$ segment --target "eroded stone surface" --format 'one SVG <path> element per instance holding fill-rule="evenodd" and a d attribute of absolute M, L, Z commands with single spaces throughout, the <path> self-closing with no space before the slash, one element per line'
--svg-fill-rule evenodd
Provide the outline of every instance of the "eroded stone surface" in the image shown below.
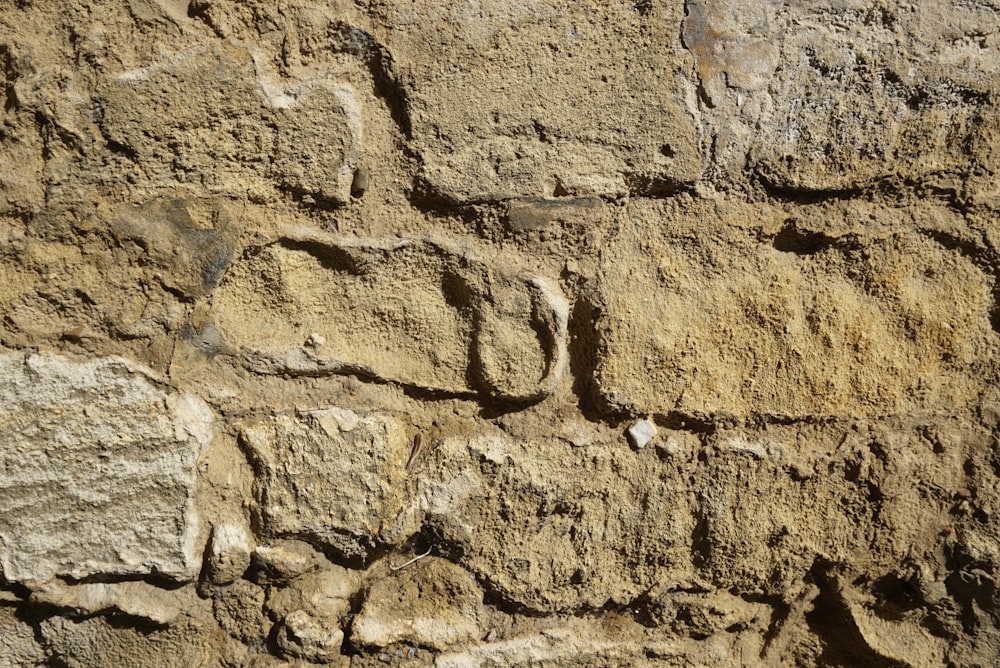
<path fill-rule="evenodd" d="M 252 549 L 252 542 L 246 528 L 229 524 L 223 524 L 213 527 L 209 543 L 209 551 L 206 561 L 206 568 L 209 577 L 214 584 L 229 584 L 245 573 L 250 564 Z"/>
<path fill-rule="evenodd" d="M 360 415 L 348 410 L 330 408 L 301 412 L 298 416 L 280 415 L 243 427 L 241 436 L 257 470 L 256 510 L 265 533 L 278 536 L 303 536 L 328 546 L 351 559 L 364 558 L 392 529 L 391 522 L 402 502 L 402 487 L 410 445 L 398 421 L 387 415 Z"/>
<path fill-rule="evenodd" d="M 333 660 L 339 655 L 344 634 L 340 628 L 327 620 L 319 619 L 302 610 L 288 614 L 277 634 L 277 643 L 285 655 L 310 661 L 326 663 Z"/>
<path fill-rule="evenodd" d="M 138 68 L 127 70 L 100 82 L 97 92 L 102 133 L 121 152 L 131 155 L 136 165 L 133 180 L 154 191 L 175 181 L 194 182 L 214 193 L 268 198 L 275 187 L 319 199 L 344 202 L 350 197 L 351 180 L 361 152 L 362 126 L 358 105 L 350 85 L 317 72 L 293 82 L 262 75 L 249 50 L 230 42 L 221 42 L 172 53 Z"/>
<path fill-rule="evenodd" d="M 895 3 L 882 9 L 854 2 L 836 3 L 800 3 L 785 18 L 779 72 L 770 85 L 774 105 L 761 124 L 762 130 L 752 152 L 763 176 L 778 187 L 834 190 L 865 187 L 880 179 L 898 175 L 961 192 L 965 190 L 963 180 L 977 174 L 976 182 L 981 185 L 983 168 L 995 174 L 999 166 L 992 155 L 966 149 L 996 135 L 995 84 L 999 71 L 996 59 L 966 36 L 972 24 L 980 34 L 997 34 L 998 22 L 995 11 L 965 7 L 945 12 L 935 5 Z"/>
<path fill-rule="evenodd" d="M 542 398 L 555 388 L 567 364 L 566 334 L 568 307 L 558 288 L 542 277 L 492 266 L 470 249 L 442 240 L 371 241 L 337 237 L 299 230 L 270 245 L 249 250 L 224 279 L 214 298 L 214 313 L 227 341 L 242 350 L 245 363 L 256 372 L 309 375 L 356 373 L 429 389 L 521 399 Z"/>
<path fill-rule="evenodd" d="M 638 191 L 668 190 L 697 179 L 701 171 L 695 120 L 688 106 L 689 89 L 683 77 L 691 62 L 678 41 L 682 5 L 640 9 L 626 2 L 588 8 L 533 0 L 515 5 L 409 3 L 379 2 L 375 19 L 387 34 L 386 44 L 403 71 L 413 137 L 423 161 L 423 177 L 438 193 L 459 201 L 536 197 L 560 192 L 612 196 Z"/>
<path fill-rule="evenodd" d="M 354 0 L 23 0 L 0 10 L 0 344 L 19 351 L 58 350 L 95 360 L 118 355 L 166 372 L 177 393 L 153 381 L 148 404 L 120 400 L 135 371 L 47 406 L 42 429 L 65 429 L 74 448 L 82 428 L 157 435 L 130 445 L 154 459 L 174 447 L 157 427 L 183 392 L 211 401 L 221 434 L 246 434 L 201 458 L 194 498 L 187 455 L 109 480 L 122 460 L 84 449 L 71 469 L 101 471 L 75 487 L 65 515 L 36 522 L 46 499 L 17 490 L 18 507 L 0 515 L 21 536 L 91 541 L 20 563 L 85 573 L 0 587 L 0 664 L 292 666 L 402 664 L 481 666 L 998 665 L 1000 379 L 996 362 L 1000 126 L 996 109 L 1000 5 L 994 0 L 863 3 L 858 0 L 615 0 L 610 3 Z M 160 566 L 187 568 L 177 546 L 191 516 L 179 514 L 183 499 L 196 502 L 204 527 L 245 526 L 246 538 L 216 534 L 197 586 L 166 584 Z M 163 517 L 170 539 L 127 568 L 102 552 L 107 507 L 92 501 L 115 492 L 111 531 Z M 2 408 L 0 479 L 28 454 L 40 479 L 65 463 L 26 436 L 35 414 Z M 333 405 L 354 411 L 363 439 L 340 423 L 328 432 L 304 409 Z M 630 445 L 629 429 L 647 419 L 658 433 L 643 449 Z M 465 618 L 455 599 L 477 591 L 489 602 Z M 377 644 L 339 640 L 360 619 Z"/>
<path fill-rule="evenodd" d="M 683 582 L 692 576 L 691 556 L 687 544 L 694 527 L 690 495 L 670 474 L 641 457 L 654 449 L 634 451 L 621 442 L 619 449 L 610 444 L 623 439 L 618 433 L 587 448 L 556 440 L 513 439 L 495 430 L 468 438 L 449 438 L 437 445 L 415 495 L 400 524 L 412 531 L 422 525 L 463 555 L 458 562 L 490 583 L 491 591 L 526 609 L 548 612 L 601 606 L 609 601 L 628 602 L 660 581 Z M 636 547 L 625 554 L 612 546 L 620 541 Z M 633 495 L 639 495 L 644 501 L 635 504 Z M 563 471 L 579 472 L 564 476 Z"/>
<path fill-rule="evenodd" d="M 350 600 L 358 591 L 361 582 L 358 574 L 343 567 L 331 564 L 321 570 L 300 576 L 283 588 L 273 590 L 267 601 L 267 608 L 270 614 L 279 619 L 283 619 L 297 610 L 303 610 L 316 618 L 338 622 L 350 612 L 351 606 Z"/>
<path fill-rule="evenodd" d="M 179 617 L 192 614 L 194 610 L 208 606 L 197 595 L 193 586 L 189 585 L 175 590 L 165 590 L 143 582 L 91 583 L 68 585 L 58 581 L 51 581 L 33 589 L 31 598 L 33 602 L 69 609 L 74 612 L 91 615 L 102 614 L 121 614 L 152 622 L 159 625 L 165 625 L 177 622 Z"/>
<path fill-rule="evenodd" d="M 4 578 L 10 582 L 44 581 L 58 574 L 80 578 L 96 574 L 159 574 L 180 579 L 194 578 L 200 567 L 200 555 L 196 544 L 197 518 L 192 503 L 198 454 L 212 439 L 212 412 L 198 397 L 173 392 L 140 367 L 120 358 L 76 359 L 51 353 L 15 354 L 0 354 L 0 421 L 5 425 L 0 435 L 0 554 Z"/>
<path fill-rule="evenodd" d="M 152 668 L 171 668 L 177 666 L 213 665 L 213 648 L 214 631 L 202 621 L 189 621 L 164 628 L 149 630 L 123 624 L 112 624 L 106 617 L 92 617 L 76 620 L 55 616 L 40 623 L 41 634 L 47 646 L 71 668 L 86 668 L 92 666 L 133 665 L 137 663 Z"/>
<path fill-rule="evenodd" d="M 15 607 L 4 605 L 0 607 L 0 668 L 27 668 L 44 665 L 47 658 L 46 652 L 36 639 L 34 629 L 31 625 L 17 618 Z"/>
<path fill-rule="evenodd" d="M 352 624 L 351 642 L 364 646 L 385 647 L 398 643 L 409 643 L 438 650 L 479 638 L 481 634 L 480 618 L 483 613 L 483 592 L 469 573 L 449 561 L 428 556 L 370 585 L 364 605 Z"/>
<path fill-rule="evenodd" d="M 994 280 L 964 254 L 925 235 L 897 229 L 830 236 L 797 230 L 794 219 L 774 208 L 649 202 L 628 207 L 621 230 L 606 255 L 601 285 L 603 315 L 597 325 L 603 354 L 595 374 L 602 396 L 613 406 L 635 411 L 703 415 L 880 415 L 945 408 L 957 409 L 977 403 L 996 375 L 981 362 L 998 359 L 1000 341 L 991 324 Z M 635 254 L 645 257 L 643 262 L 621 263 L 618 258 Z"/>

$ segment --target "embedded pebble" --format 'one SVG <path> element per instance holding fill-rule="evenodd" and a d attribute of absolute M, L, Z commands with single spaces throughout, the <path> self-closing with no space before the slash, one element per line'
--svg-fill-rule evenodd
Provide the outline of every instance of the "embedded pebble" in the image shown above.
<path fill-rule="evenodd" d="M 657 432 L 655 425 L 649 419 L 642 419 L 637 422 L 628 429 L 629 438 L 636 449 L 642 449 L 656 436 Z"/>

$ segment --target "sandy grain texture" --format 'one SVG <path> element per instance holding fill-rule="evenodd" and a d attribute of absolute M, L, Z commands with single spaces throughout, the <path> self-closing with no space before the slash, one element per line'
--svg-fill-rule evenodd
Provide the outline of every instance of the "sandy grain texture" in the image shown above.
<path fill-rule="evenodd" d="M 809 666 L 992 666 L 1000 663 L 1000 368 L 1000 3 L 832 0 L 462 1 L 0 0 L 0 666 Z"/>

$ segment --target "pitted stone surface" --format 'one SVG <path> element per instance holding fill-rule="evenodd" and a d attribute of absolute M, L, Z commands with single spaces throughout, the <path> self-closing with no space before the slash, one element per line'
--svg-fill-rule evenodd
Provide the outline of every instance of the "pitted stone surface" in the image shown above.
<path fill-rule="evenodd" d="M 606 255 L 601 284 L 603 314 L 597 324 L 603 355 L 594 375 L 604 400 L 619 408 L 644 412 L 737 416 L 881 415 L 971 406 L 990 390 L 996 371 L 981 367 L 982 360 L 1000 360 L 1000 339 L 991 324 L 993 279 L 965 255 L 925 235 L 886 226 L 868 233 L 833 234 L 797 229 L 794 220 L 777 208 L 740 205 L 710 206 L 647 202 L 627 207 L 620 233 Z M 645 262 L 623 265 L 617 257 L 649 247 Z M 917 210 L 912 215 L 928 226 L 933 216 Z"/>

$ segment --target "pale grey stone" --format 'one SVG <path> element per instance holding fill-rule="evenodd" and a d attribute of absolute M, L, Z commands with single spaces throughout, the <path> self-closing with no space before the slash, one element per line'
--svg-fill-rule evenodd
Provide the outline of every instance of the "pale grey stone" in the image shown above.
<path fill-rule="evenodd" d="M 150 621 L 156 624 L 165 625 L 173 623 L 180 617 L 191 613 L 196 608 L 205 608 L 206 604 L 199 598 L 193 585 L 174 589 L 165 589 L 143 582 L 93 583 L 70 585 L 56 580 L 37 586 L 32 592 L 31 601 L 86 614 L 118 613 Z"/>
<path fill-rule="evenodd" d="M 97 574 L 135 575 L 155 573 L 183 581 L 195 577 L 200 565 L 197 537 L 197 518 L 192 504 L 197 456 L 212 438 L 212 412 L 198 397 L 173 392 L 148 371 L 119 357 L 79 360 L 51 353 L 0 355 L 0 501 L 0 564 L 7 582 L 45 581 L 55 576 L 82 578 Z"/>
<path fill-rule="evenodd" d="M 633 424 L 628 430 L 629 437 L 633 445 L 638 449 L 642 449 L 656 436 L 657 432 L 655 425 L 649 419 L 642 419 Z"/>

